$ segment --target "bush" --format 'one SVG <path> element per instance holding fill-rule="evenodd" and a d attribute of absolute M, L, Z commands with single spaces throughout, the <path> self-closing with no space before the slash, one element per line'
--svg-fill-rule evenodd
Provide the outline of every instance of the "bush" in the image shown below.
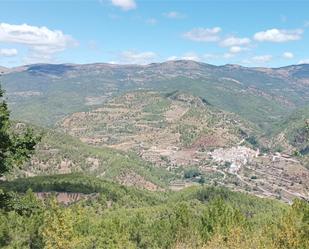
<path fill-rule="evenodd" d="M 184 172 L 184 178 L 189 179 L 197 177 L 201 175 L 200 171 L 198 169 L 194 168 L 187 170 Z"/>

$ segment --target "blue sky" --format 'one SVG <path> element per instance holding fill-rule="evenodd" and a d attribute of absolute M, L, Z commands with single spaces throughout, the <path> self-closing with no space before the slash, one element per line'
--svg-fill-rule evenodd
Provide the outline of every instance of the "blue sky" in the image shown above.
<path fill-rule="evenodd" d="M 39 63 L 85 63 L 102 62 L 128 64 L 134 63 L 141 64 L 176 59 L 190 59 L 218 65 L 233 63 L 249 66 L 270 66 L 274 67 L 302 63 L 309 63 L 309 1 L 292 0 L 288 1 L 219 0 L 215 1 L 189 0 L 150 1 L 144 0 L 62 0 L 46 1 L 10 0 L 6 1 L 0 0 L 0 65 L 11 67 L 24 64 Z"/>

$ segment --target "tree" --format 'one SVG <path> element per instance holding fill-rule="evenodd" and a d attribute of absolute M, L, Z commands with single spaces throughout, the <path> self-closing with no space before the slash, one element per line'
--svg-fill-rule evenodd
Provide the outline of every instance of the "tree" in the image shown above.
<path fill-rule="evenodd" d="M 49 210 L 45 212 L 43 226 L 41 227 L 39 232 L 42 238 L 44 245 L 44 249 L 67 249 L 80 248 L 81 240 L 74 230 L 74 223 L 75 219 L 71 209 L 69 208 L 63 208 L 59 207 L 55 199 L 51 199 L 50 202 Z"/>
<path fill-rule="evenodd" d="M 32 131 L 29 129 L 21 133 L 14 133 L 11 128 L 10 115 L 7 104 L 3 97 L 4 97 L 4 92 L 0 87 L 0 177 L 4 175 L 5 173 L 10 171 L 13 167 L 20 166 L 28 159 L 34 150 L 37 142 L 39 138 L 34 136 Z"/>
<path fill-rule="evenodd" d="M 188 179 L 189 178 L 193 178 L 197 177 L 201 175 L 200 171 L 196 168 L 192 168 L 187 170 L 184 172 L 184 178 Z"/>
<path fill-rule="evenodd" d="M 274 239 L 275 248 L 281 248 L 292 249 L 296 248 L 301 249 L 309 248 L 309 205 L 303 200 L 295 199 L 294 203 L 287 213 L 283 216 L 281 221 L 277 224 L 277 230 Z"/>

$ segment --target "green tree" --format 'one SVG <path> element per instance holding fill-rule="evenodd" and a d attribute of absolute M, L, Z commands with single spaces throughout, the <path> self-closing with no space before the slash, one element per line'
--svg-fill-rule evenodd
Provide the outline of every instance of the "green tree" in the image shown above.
<path fill-rule="evenodd" d="M 29 215 L 42 211 L 43 209 L 42 201 L 38 199 L 31 189 L 28 189 L 26 193 L 22 195 L 19 194 L 15 192 L 8 192 L 6 195 L 7 197 L 3 203 L 3 206 L 0 205 L 0 208 L 4 208 L 5 211 L 14 211 L 21 215 L 31 216 Z"/>
<path fill-rule="evenodd" d="M 209 203 L 201 220 L 202 222 L 203 231 L 202 231 L 204 239 L 207 240 L 215 234 L 220 234 L 220 236 L 225 236 L 227 239 L 229 234 L 233 228 L 243 228 L 246 224 L 246 220 L 242 213 L 237 209 L 220 198 L 216 198 Z"/>
<path fill-rule="evenodd" d="M 293 204 L 288 213 L 283 216 L 281 221 L 277 225 L 277 230 L 274 239 L 275 248 L 281 248 L 292 249 L 296 248 L 301 249 L 305 249 L 309 248 L 309 205 L 304 201 L 296 198 Z"/>
<path fill-rule="evenodd" d="M 10 118 L 10 113 L 6 102 L 3 97 L 4 97 L 4 92 L 0 87 L 0 177 L 4 175 L 5 173 L 10 171 L 13 167 L 17 166 L 21 166 L 26 160 L 30 158 L 31 153 L 33 152 L 38 139 L 38 138 L 34 136 L 31 130 L 29 129 L 22 133 L 16 133 L 12 132 Z"/>
<path fill-rule="evenodd" d="M 51 199 L 51 204 L 50 202 L 49 210 L 45 212 L 43 225 L 40 229 L 39 233 L 42 238 L 44 245 L 44 249 L 67 249 L 80 248 L 81 241 L 78 237 L 74 230 L 74 223 L 75 219 L 71 209 L 67 208 L 60 208 L 57 203 L 55 199 Z"/>

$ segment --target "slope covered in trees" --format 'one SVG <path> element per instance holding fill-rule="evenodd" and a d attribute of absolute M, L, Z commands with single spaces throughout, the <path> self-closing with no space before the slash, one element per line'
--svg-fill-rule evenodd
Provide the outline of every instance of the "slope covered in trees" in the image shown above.
<path fill-rule="evenodd" d="M 121 182 L 126 178 L 132 175 L 136 176 L 137 180 L 131 183 L 127 183 L 133 185 L 135 184 L 139 186 L 154 190 L 166 186 L 169 179 L 173 179 L 174 175 L 167 171 L 152 166 L 152 164 L 141 159 L 133 153 L 126 153 L 110 148 L 100 148 L 88 145 L 73 137 L 54 130 L 42 128 L 34 126 L 31 126 L 35 134 L 40 134 L 41 140 L 37 145 L 34 153 L 29 161 L 25 163 L 21 169 L 15 169 L 5 176 L 9 179 L 19 177 L 24 177 L 36 175 L 48 175 L 81 172 L 94 175 L 101 178 L 110 179 Z M 28 125 L 21 123 L 15 123 L 15 127 L 27 127 Z"/>
<path fill-rule="evenodd" d="M 308 222 L 309 206 L 306 202 L 296 199 L 292 207 L 273 200 L 262 199 L 241 193 L 234 193 L 222 188 L 206 187 L 197 187 L 189 188 L 179 192 L 154 193 L 121 186 L 114 183 L 104 181 L 81 175 L 64 175 L 59 176 L 40 178 L 30 178 L 0 184 L 6 190 L 23 191 L 18 194 L 13 194 L 5 209 L 0 211 L 0 244 L 2 248 L 54 248 L 58 249 L 79 248 L 83 249 L 92 248 L 209 248 L 268 248 L 272 249 L 293 248 L 307 249 L 309 244 L 308 235 L 309 231 Z M 24 194 L 28 185 L 36 191 L 80 191 L 97 193 L 96 197 L 84 199 L 66 206 L 57 203 L 53 197 L 42 200 L 37 199 L 35 193 L 28 191 Z"/>

